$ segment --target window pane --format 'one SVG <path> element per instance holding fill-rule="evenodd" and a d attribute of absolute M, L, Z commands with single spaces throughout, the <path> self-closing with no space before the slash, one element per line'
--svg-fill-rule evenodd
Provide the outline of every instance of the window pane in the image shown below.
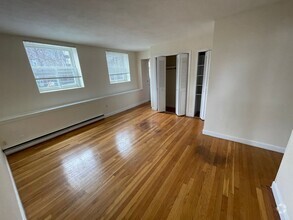
<path fill-rule="evenodd" d="M 111 84 L 116 83 L 128 82 L 132 80 L 130 78 L 130 74 L 129 63 L 128 54 L 122 53 L 112 52 L 108 52 L 107 50 L 106 55 L 107 63 L 109 76 L 110 82 Z"/>
<path fill-rule="evenodd" d="M 64 79 L 59 79 L 60 85 L 65 86 L 76 85 L 77 84 L 75 78 L 62 78 Z"/>
<path fill-rule="evenodd" d="M 52 79 L 50 80 L 36 80 L 38 87 L 40 92 L 45 91 L 52 91 L 60 89 L 59 83 L 57 79 Z"/>
<path fill-rule="evenodd" d="M 76 88 L 84 87 L 83 80 L 78 58 L 77 52 L 75 48 L 59 46 L 44 44 L 28 42 L 24 42 L 25 49 L 33 72 L 35 78 L 40 92 L 48 92 Z"/>
<path fill-rule="evenodd" d="M 81 86 L 79 82 L 78 78 L 62 78 L 60 79 L 48 79 L 36 80 L 40 92 L 51 91 L 55 91 L 67 89 L 80 88 Z"/>

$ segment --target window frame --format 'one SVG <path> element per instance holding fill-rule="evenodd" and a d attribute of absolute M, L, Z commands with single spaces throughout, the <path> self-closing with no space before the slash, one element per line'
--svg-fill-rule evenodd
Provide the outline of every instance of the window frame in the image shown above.
<path fill-rule="evenodd" d="M 30 41 L 23 41 L 24 48 L 31 68 L 36 84 L 40 93 L 46 93 L 62 91 L 74 89 L 79 89 L 85 87 L 84 83 L 83 76 L 79 61 L 77 49 L 74 47 L 64 46 L 45 43 L 34 42 Z M 67 51 L 71 63 L 71 67 L 65 68 L 67 67 L 42 66 L 37 67 L 32 65 L 32 61 L 29 56 L 27 49 L 28 47 L 37 48 L 56 49 L 60 50 Z M 37 76 L 36 69 L 42 70 L 55 69 L 55 75 L 57 75 L 60 70 L 71 70 L 76 73 L 71 76 L 63 76 L 43 77 Z M 59 85 L 59 88 L 53 87 L 52 89 L 48 88 L 43 88 L 39 85 L 40 81 L 46 81 L 47 79 L 47 84 L 51 82 L 48 80 L 56 80 Z M 69 79 L 73 79 L 75 82 L 68 85 L 61 85 L 60 80 L 64 80 Z"/>
<path fill-rule="evenodd" d="M 131 72 L 130 67 L 129 54 L 125 52 L 109 51 L 105 51 L 106 60 L 108 73 L 109 81 L 111 85 L 116 84 L 127 83 L 131 82 Z M 124 56 L 127 55 L 128 73 L 124 74 L 116 74 L 110 73 L 110 69 L 109 65 L 108 58 L 107 54 L 120 54 Z M 115 81 L 111 80 L 111 75 L 121 75 L 128 77 L 128 80 L 121 81 L 117 80 Z"/>

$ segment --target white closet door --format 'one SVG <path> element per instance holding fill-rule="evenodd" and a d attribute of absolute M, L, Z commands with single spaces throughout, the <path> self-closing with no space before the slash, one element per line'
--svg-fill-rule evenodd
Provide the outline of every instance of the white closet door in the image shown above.
<path fill-rule="evenodd" d="M 177 57 L 176 76 L 176 114 L 180 116 L 181 115 L 185 115 L 186 113 L 186 109 L 187 89 L 187 85 L 188 65 L 188 54 L 178 54 Z"/>
<path fill-rule="evenodd" d="M 157 73 L 158 97 L 158 110 L 159 112 L 163 112 L 166 111 L 166 57 L 157 57 Z"/>
<path fill-rule="evenodd" d="M 157 111 L 158 109 L 158 105 L 157 100 L 158 102 L 157 95 L 157 87 L 158 89 L 157 82 L 157 72 L 156 70 L 157 66 L 156 59 L 155 57 L 150 59 L 150 87 L 151 103 L 152 109 Z"/>
<path fill-rule="evenodd" d="M 210 68 L 211 51 L 207 51 L 205 55 L 204 73 L 203 79 L 202 90 L 201 102 L 200 113 L 200 118 L 205 121 L 206 109 L 207 95 L 208 83 Z"/>

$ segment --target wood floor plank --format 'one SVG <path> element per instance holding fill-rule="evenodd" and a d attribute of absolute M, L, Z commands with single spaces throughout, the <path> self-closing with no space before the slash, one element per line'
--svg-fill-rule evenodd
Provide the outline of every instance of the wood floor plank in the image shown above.
<path fill-rule="evenodd" d="M 204 122 L 197 118 L 179 117 L 173 114 L 159 113 L 151 110 L 148 103 L 135 108 L 97 122 L 58 137 L 9 156 L 8 160 L 28 219 L 188 219 L 279 219 L 271 191 L 270 186 L 275 177 L 282 158 L 282 154 L 203 135 L 202 131 Z"/>

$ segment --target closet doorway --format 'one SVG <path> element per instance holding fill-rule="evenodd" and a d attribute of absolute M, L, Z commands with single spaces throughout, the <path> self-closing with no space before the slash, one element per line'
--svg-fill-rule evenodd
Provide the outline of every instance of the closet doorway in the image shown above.
<path fill-rule="evenodd" d="M 200 117 L 203 121 L 205 118 L 206 108 L 207 96 L 208 82 L 210 67 L 210 63 L 211 51 L 203 51 L 198 53 L 197 72 L 196 85 L 195 106 L 195 117 Z"/>
<path fill-rule="evenodd" d="M 175 55 L 173 56 L 167 56 L 166 59 L 166 112 L 171 113 L 176 113 L 176 57 Z"/>
<path fill-rule="evenodd" d="M 158 108 L 157 108 L 159 112 L 174 111 L 179 116 L 185 115 L 186 113 L 187 86 L 187 78 L 189 66 L 189 53 L 183 53 L 178 55 L 170 56 L 161 56 L 156 58 L 156 66 L 157 82 L 156 80 L 157 88 L 157 100 Z M 175 100 L 175 107 L 174 104 L 174 98 Z M 175 92 L 175 97 L 173 96 Z"/>

